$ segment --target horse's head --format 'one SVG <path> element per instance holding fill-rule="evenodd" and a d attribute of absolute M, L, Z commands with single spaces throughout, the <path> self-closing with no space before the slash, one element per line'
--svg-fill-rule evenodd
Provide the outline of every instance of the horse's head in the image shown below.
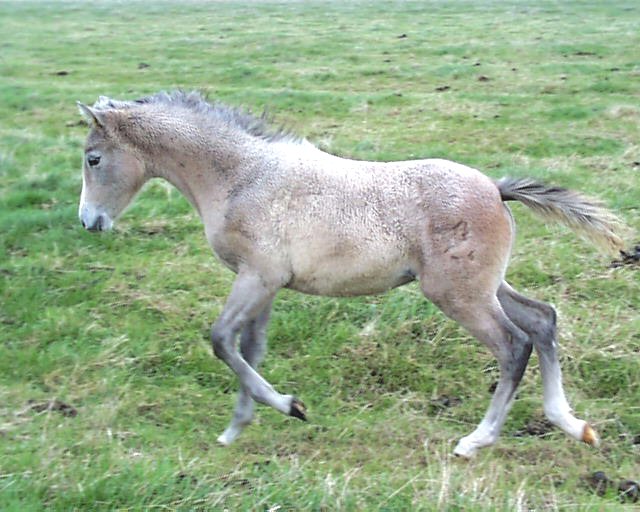
<path fill-rule="evenodd" d="M 145 168 L 142 160 L 134 148 L 122 135 L 121 131 L 123 111 L 102 100 L 92 108 L 78 102 L 80 111 L 90 124 L 91 130 L 86 140 L 83 167 L 83 184 L 79 208 L 79 217 L 83 227 L 91 231 L 101 231 L 111 229 L 113 222 L 131 201 L 145 181 Z"/>

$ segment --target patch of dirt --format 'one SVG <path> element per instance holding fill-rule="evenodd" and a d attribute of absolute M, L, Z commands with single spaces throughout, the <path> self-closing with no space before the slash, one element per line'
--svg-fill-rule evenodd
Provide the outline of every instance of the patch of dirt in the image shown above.
<path fill-rule="evenodd" d="M 147 222 L 139 228 L 139 232 L 143 234 L 151 236 L 159 234 L 164 234 L 167 230 L 169 223 L 165 221 L 151 221 Z"/>
<path fill-rule="evenodd" d="M 623 266 L 627 266 L 638 265 L 640 262 L 640 244 L 638 244 L 628 251 L 620 251 L 621 255 L 620 259 L 613 260 L 609 266 L 611 268 L 618 268 Z"/>
<path fill-rule="evenodd" d="M 260 461 L 255 461 L 253 464 L 254 468 L 258 468 L 265 467 L 271 464 L 271 460 L 267 459 Z"/>
<path fill-rule="evenodd" d="M 188 474 L 184 472 L 181 472 L 177 474 L 176 480 L 178 483 L 187 482 L 194 486 L 198 485 L 198 480 L 195 476 L 191 475 Z"/>
<path fill-rule="evenodd" d="M 604 497 L 608 491 L 617 491 L 619 500 L 623 503 L 631 502 L 636 504 L 640 498 L 640 487 L 638 483 L 632 480 L 622 480 L 617 484 L 602 471 L 597 471 L 583 477 L 583 481 L 586 487 L 599 496 Z"/>
<path fill-rule="evenodd" d="M 69 121 L 65 123 L 65 126 L 68 127 L 87 126 L 88 126 L 88 124 L 86 120 L 82 119 L 80 119 L 73 121 Z"/>
<path fill-rule="evenodd" d="M 529 421 L 523 429 L 517 430 L 514 434 L 515 437 L 533 436 L 538 437 L 542 437 L 548 434 L 554 430 L 554 427 L 552 423 L 545 419 L 534 419 Z"/>
<path fill-rule="evenodd" d="M 623 480 L 618 486 L 618 491 L 621 502 L 625 502 L 629 501 L 633 503 L 637 503 L 640 498 L 640 488 L 638 482 L 630 480 Z"/>
<path fill-rule="evenodd" d="M 57 399 L 41 402 L 37 402 L 34 400 L 29 400 L 28 402 L 29 406 L 28 409 L 32 411 L 37 412 L 53 411 L 60 412 L 64 416 L 69 417 L 73 417 L 77 416 L 78 412 L 76 408 Z"/>
<path fill-rule="evenodd" d="M 456 396 L 442 395 L 434 399 L 430 400 L 429 405 L 432 413 L 436 413 L 448 408 L 456 406 L 462 404 L 462 399 Z"/>
<path fill-rule="evenodd" d="M 248 479 L 244 478 L 239 478 L 234 475 L 236 474 L 226 474 L 219 477 L 218 480 L 222 482 L 224 487 L 243 487 L 252 489 L 253 487 L 252 483 Z"/>
<path fill-rule="evenodd" d="M 593 473 L 585 476 L 584 475 L 583 479 L 587 487 L 589 488 L 599 496 L 604 496 L 608 489 L 613 486 L 613 481 L 602 471 L 597 471 Z"/>
<path fill-rule="evenodd" d="M 150 404 L 141 404 L 137 406 L 136 412 L 140 415 L 144 416 L 152 414 L 158 411 L 159 407 L 158 404 L 152 403 L 148 403 Z"/>

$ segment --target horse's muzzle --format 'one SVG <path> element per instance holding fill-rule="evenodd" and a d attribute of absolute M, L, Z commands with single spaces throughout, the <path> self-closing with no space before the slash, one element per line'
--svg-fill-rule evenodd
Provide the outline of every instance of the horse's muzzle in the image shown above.
<path fill-rule="evenodd" d="M 81 219 L 81 224 L 82 222 L 83 227 L 89 231 L 103 231 L 105 228 L 106 223 L 104 217 L 101 215 L 96 218 L 94 223 L 90 225 L 86 224 L 84 220 Z"/>
<path fill-rule="evenodd" d="M 106 231 L 111 229 L 113 222 L 107 214 L 103 213 L 96 213 L 92 215 L 88 211 L 81 209 L 80 215 L 79 215 L 82 226 L 89 231 L 95 232 L 96 231 Z"/>

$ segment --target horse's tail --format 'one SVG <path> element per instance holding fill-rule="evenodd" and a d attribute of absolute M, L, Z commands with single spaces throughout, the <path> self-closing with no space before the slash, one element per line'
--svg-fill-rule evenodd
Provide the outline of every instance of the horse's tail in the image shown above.
<path fill-rule="evenodd" d="M 617 254 L 624 249 L 624 243 L 620 235 L 624 230 L 624 224 L 598 201 L 564 188 L 548 187 L 531 179 L 501 178 L 496 184 L 499 190 L 503 201 L 515 200 L 521 202 L 543 218 L 556 221 L 565 225 L 578 234 L 583 236 L 605 251 Z"/>

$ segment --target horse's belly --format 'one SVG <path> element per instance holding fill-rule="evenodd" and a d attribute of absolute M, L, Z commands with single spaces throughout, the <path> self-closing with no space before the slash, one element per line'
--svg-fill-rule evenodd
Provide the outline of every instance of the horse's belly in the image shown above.
<path fill-rule="evenodd" d="M 332 260 L 323 262 L 319 262 L 312 268 L 301 269 L 296 273 L 294 269 L 293 278 L 287 287 L 308 294 L 338 297 L 377 294 L 409 282 L 415 280 L 415 274 L 410 265 L 400 263 L 384 265 L 348 265 L 338 260 Z"/>
<path fill-rule="evenodd" d="M 415 279 L 419 253 L 413 233 L 408 233 L 412 224 L 404 217 L 405 211 L 400 215 L 401 208 L 396 204 L 388 205 L 386 217 L 382 213 L 384 205 L 375 203 L 369 206 L 360 199 L 351 198 L 342 205 L 331 203 L 329 197 L 327 203 L 315 209 L 311 207 L 291 213 L 287 219 L 281 237 L 282 243 L 281 247 L 289 263 L 292 278 L 288 287 L 305 293 L 330 296 L 351 296 L 381 293 Z M 315 216 L 309 212 L 316 212 Z"/>

